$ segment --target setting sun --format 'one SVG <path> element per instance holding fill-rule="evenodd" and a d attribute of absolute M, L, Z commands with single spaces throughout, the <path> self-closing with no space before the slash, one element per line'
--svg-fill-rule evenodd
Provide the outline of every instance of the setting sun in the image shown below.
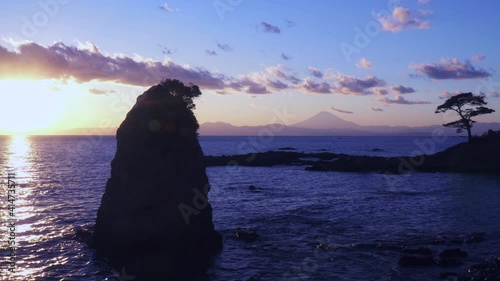
<path fill-rule="evenodd" d="M 51 89 L 53 82 L 48 80 L 34 81 L 8 80 L 0 81 L 0 88 L 2 89 L 3 105 L 0 111 L 0 126 L 3 134 L 31 134 L 41 130 L 49 129 L 62 115 L 64 108 L 69 100 L 69 96 L 57 91 Z"/>

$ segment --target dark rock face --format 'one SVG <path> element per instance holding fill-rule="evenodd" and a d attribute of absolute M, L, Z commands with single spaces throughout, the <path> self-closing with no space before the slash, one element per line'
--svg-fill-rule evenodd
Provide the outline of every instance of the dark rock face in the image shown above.
<path fill-rule="evenodd" d="M 221 237 L 214 229 L 212 221 L 212 209 L 207 198 L 210 187 L 205 170 L 203 155 L 197 136 L 198 123 L 192 111 L 186 107 L 186 103 L 181 99 L 172 95 L 161 84 L 153 87 L 138 97 L 136 103 L 117 131 L 117 152 L 111 164 L 112 169 L 97 215 L 94 237 L 96 249 L 115 254 L 140 254 L 159 251 L 175 256 L 175 260 L 189 259 L 191 263 L 202 257 L 208 257 L 222 247 Z"/>

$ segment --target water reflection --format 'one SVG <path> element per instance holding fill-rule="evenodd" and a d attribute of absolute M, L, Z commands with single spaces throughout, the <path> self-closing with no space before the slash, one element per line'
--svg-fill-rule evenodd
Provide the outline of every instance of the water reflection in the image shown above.
<path fill-rule="evenodd" d="M 18 183 L 26 185 L 32 178 L 31 167 L 31 163 L 28 161 L 31 154 L 31 144 L 28 136 L 17 135 L 15 136 L 11 136 L 9 145 L 8 146 L 8 151 L 7 172 L 16 174 L 16 178 Z"/>
<path fill-rule="evenodd" d="M 6 269 L 2 271 L 2 275 L 17 280 L 24 280 L 32 275 L 37 270 L 29 267 L 31 256 L 26 254 L 26 249 L 28 245 L 33 243 L 40 239 L 40 235 L 34 235 L 33 224 L 36 220 L 36 215 L 32 193 L 34 185 L 32 155 L 32 146 L 28 136 L 11 136 L 8 141 L 7 158 L 2 177 L 7 177 L 7 173 L 15 174 L 15 197 L 14 204 L 13 217 L 7 212 L 2 214 L 3 221 L 7 221 L 7 219 L 16 219 L 15 229 L 16 263 L 15 273 L 9 273 Z M 6 205 L 8 204 L 6 190 L 2 190 L 2 198 L 1 202 Z M 4 236 L 3 241 L 9 238 Z"/>

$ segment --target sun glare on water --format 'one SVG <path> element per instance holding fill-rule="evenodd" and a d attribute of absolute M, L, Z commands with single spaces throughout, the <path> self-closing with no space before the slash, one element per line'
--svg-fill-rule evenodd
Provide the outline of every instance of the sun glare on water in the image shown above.
<path fill-rule="evenodd" d="M 2 212 L 1 217 L 2 221 L 9 223 L 9 231 L 14 226 L 15 244 L 10 245 L 15 248 L 15 272 L 7 272 L 5 267 L 0 273 L 2 280 L 33 280 L 31 277 L 41 272 L 45 269 L 32 260 L 36 255 L 28 251 L 23 252 L 22 249 L 34 244 L 39 243 L 43 239 L 47 239 L 47 235 L 41 232 L 43 229 L 34 225 L 42 222 L 46 219 L 40 216 L 40 208 L 35 207 L 35 202 L 33 196 L 33 192 L 37 187 L 34 180 L 32 157 L 33 149 L 31 141 L 28 136 L 16 135 L 9 138 L 6 148 L 7 160 L 5 164 L 5 171 L 15 175 L 11 180 L 15 182 L 15 186 L 11 187 L 14 192 L 10 193 L 12 202 L 8 202 L 16 206 L 11 210 Z M 0 236 L 4 242 L 13 236 L 9 232 L 3 231 Z M 1 192 L 2 198 L 7 198 L 7 193 L 5 188 Z M 24 258 L 19 258 L 22 254 Z M 11 225 L 13 221 L 15 226 Z"/>
<path fill-rule="evenodd" d="M 0 97 L 2 106 L 0 109 L 0 134 L 16 134 L 20 135 L 36 133 L 43 130 L 51 128 L 61 115 L 68 100 L 68 96 L 61 92 L 57 92 L 50 89 L 54 82 L 49 80 L 39 81 L 5 80 L 0 82 Z"/>

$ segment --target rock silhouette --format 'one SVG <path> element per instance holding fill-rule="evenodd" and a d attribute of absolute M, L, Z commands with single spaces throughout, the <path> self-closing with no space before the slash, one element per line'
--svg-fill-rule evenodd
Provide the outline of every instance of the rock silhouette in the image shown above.
<path fill-rule="evenodd" d="M 182 95 L 186 91 L 200 91 L 195 85 L 186 86 L 177 80 L 166 80 L 160 84 L 152 87 L 140 96 L 117 131 L 117 149 L 115 157 L 111 163 L 111 176 L 108 180 L 97 215 L 94 237 L 95 247 L 102 252 L 119 257 L 121 265 L 127 264 L 127 271 L 139 276 L 141 272 L 133 272 L 134 268 L 144 269 L 144 265 L 137 265 L 137 261 L 149 259 L 142 256 L 153 253 L 149 260 L 157 261 L 159 267 L 152 270 L 148 269 L 148 278 L 156 278 L 154 271 L 160 271 L 167 276 L 180 276 L 185 273 L 193 273 L 195 268 L 202 268 L 212 255 L 222 247 L 221 236 L 215 231 L 212 221 L 212 209 L 207 197 L 210 187 L 206 173 L 202 150 L 199 144 L 197 133 L 199 125 L 191 109 L 194 107 L 190 98 Z M 161 262 L 154 256 L 163 258 Z"/>

